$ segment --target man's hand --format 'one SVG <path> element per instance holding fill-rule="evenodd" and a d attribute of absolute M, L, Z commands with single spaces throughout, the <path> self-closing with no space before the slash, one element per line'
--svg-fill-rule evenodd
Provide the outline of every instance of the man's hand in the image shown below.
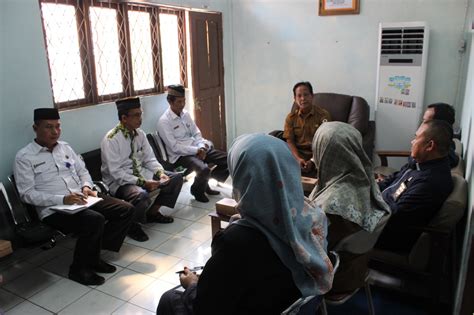
<path fill-rule="evenodd" d="M 206 157 L 206 149 L 204 148 L 200 148 L 197 153 L 197 155 L 196 153 L 197 157 L 201 160 L 204 160 Z"/>
<path fill-rule="evenodd" d="M 183 288 L 187 289 L 190 285 L 198 282 L 199 278 L 195 273 L 189 271 L 189 268 L 185 267 L 184 268 L 184 272 L 182 273 L 180 273 L 180 282 L 183 287 Z"/>
<path fill-rule="evenodd" d="M 164 185 L 168 184 L 169 180 L 170 180 L 169 176 L 165 175 L 167 174 L 164 174 L 164 173 L 160 175 L 159 187 L 164 186 Z"/>
<path fill-rule="evenodd" d="M 147 180 L 146 182 L 145 180 L 144 188 L 149 192 L 153 191 L 159 188 L 160 183 L 158 182 L 160 181 L 152 180 Z"/>
<path fill-rule="evenodd" d="M 315 167 L 314 163 L 310 160 L 304 162 L 304 166 L 302 166 L 303 171 L 306 172 L 311 172 Z"/>
<path fill-rule="evenodd" d="M 299 164 L 302 170 L 303 169 L 306 167 L 306 161 L 303 159 L 298 157 L 297 160 L 297 161 Z"/>
<path fill-rule="evenodd" d="M 98 192 L 94 191 L 87 186 L 84 186 L 82 189 L 82 191 L 83 195 L 87 198 L 89 196 L 97 197 L 97 193 Z"/>
<path fill-rule="evenodd" d="M 63 197 L 63 203 L 66 205 L 71 205 L 75 204 L 82 205 L 86 204 L 86 202 L 87 196 L 86 198 L 83 194 L 77 193 L 72 193 Z"/>
<path fill-rule="evenodd" d="M 385 176 L 381 174 L 375 174 L 375 178 L 377 183 L 382 182 L 385 178 Z"/>

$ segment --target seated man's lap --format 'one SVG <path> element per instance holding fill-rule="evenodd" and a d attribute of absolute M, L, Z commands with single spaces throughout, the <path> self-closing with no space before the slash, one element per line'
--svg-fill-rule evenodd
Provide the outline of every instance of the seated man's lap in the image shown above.
<path fill-rule="evenodd" d="M 177 166 L 182 166 L 182 167 L 191 169 L 194 171 L 199 173 L 208 169 L 207 163 L 206 163 L 195 156 L 182 156 L 184 157 L 180 157 L 174 164 L 177 168 Z"/>
<path fill-rule="evenodd" d="M 132 204 L 123 200 L 109 196 L 105 195 L 99 195 L 103 200 L 92 206 L 89 208 L 103 215 L 106 220 L 122 219 L 124 216 L 133 215 L 134 208 Z"/>
<path fill-rule="evenodd" d="M 134 205 L 143 200 L 149 198 L 149 195 L 147 191 L 141 187 L 133 184 L 125 184 L 127 185 L 120 186 L 114 195 L 118 198 L 122 199 L 131 203 Z"/>
<path fill-rule="evenodd" d="M 99 228 L 104 225 L 105 220 L 104 216 L 100 213 L 91 209 L 87 209 L 72 215 L 61 213 L 55 213 L 44 218 L 43 222 L 59 230 L 64 233 L 78 233 L 85 230 L 90 230 L 94 229 Z"/>

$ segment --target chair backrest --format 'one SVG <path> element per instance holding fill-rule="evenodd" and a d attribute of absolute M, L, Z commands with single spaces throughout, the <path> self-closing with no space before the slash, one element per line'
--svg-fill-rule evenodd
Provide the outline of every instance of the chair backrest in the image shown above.
<path fill-rule="evenodd" d="M 101 160 L 101 148 L 83 153 L 81 156 L 90 175 L 93 181 L 101 181 L 102 179 L 101 168 L 102 163 Z"/>
<path fill-rule="evenodd" d="M 41 247 L 43 249 L 49 249 L 55 246 L 56 241 L 55 236 L 63 233 L 45 224 L 40 221 L 35 208 L 33 205 L 27 204 L 22 202 L 15 181 L 14 175 L 10 175 L 8 178 L 14 190 L 16 202 L 12 202 L 11 214 L 15 224 L 15 232 L 19 237 L 21 241 L 21 244 L 27 246 L 37 244 L 44 244 L 46 241 L 50 243 Z M 21 215 L 24 217 L 20 219 Z"/>
<path fill-rule="evenodd" d="M 35 208 L 33 205 L 27 204 L 22 202 L 16 183 L 15 179 L 13 174 L 7 177 L 13 189 L 15 200 L 14 199 L 15 206 L 12 206 L 11 210 L 11 214 L 15 225 L 25 222 L 39 221 L 39 219 Z"/>
<path fill-rule="evenodd" d="M 333 121 L 339 121 L 348 123 L 360 131 L 363 136 L 368 132 L 369 128 L 370 107 L 366 101 L 366 100 L 361 97 L 334 93 L 315 93 L 313 99 L 313 104 L 318 106 L 328 111 L 330 114 Z M 297 104 L 293 102 L 292 111 L 296 109 Z"/>
<path fill-rule="evenodd" d="M 455 153 L 457 156 L 459 160 L 457 165 L 451 169 L 451 174 L 456 174 L 462 177 L 464 176 L 465 170 L 465 164 L 463 159 L 462 158 L 462 153 L 463 147 L 461 141 L 458 139 L 454 138 L 453 141 L 455 145 Z"/>
<path fill-rule="evenodd" d="M 351 253 L 356 254 L 363 254 L 369 252 L 373 248 L 389 219 L 391 215 L 390 213 L 386 213 L 380 220 L 373 232 L 362 230 L 347 236 L 338 242 L 334 248 L 335 251 L 342 251 Z"/>
<path fill-rule="evenodd" d="M 157 132 L 153 132 L 155 133 L 151 133 L 147 134 L 147 138 L 150 145 L 151 146 L 155 156 L 158 161 L 163 167 L 164 169 L 168 171 L 172 171 L 174 170 L 174 166 L 169 161 L 165 145 L 160 137 Z"/>
<path fill-rule="evenodd" d="M 322 299 L 322 296 L 313 295 L 305 298 L 300 298 L 298 299 L 286 309 L 280 315 L 298 315 L 315 314 L 316 310 Z M 328 252 L 328 256 L 333 266 L 333 271 L 335 274 L 339 267 L 340 259 L 338 254 L 334 251 Z"/>
<path fill-rule="evenodd" d="M 467 192 L 468 186 L 466 180 L 462 177 L 452 173 L 453 185 L 453 189 L 451 193 L 447 198 L 439 210 L 429 223 L 427 227 L 448 233 L 452 232 L 465 213 L 467 208 Z M 429 233 L 422 233 L 412 248 L 409 255 L 409 263 L 418 269 L 423 269 L 428 264 L 430 244 L 431 239 Z"/>

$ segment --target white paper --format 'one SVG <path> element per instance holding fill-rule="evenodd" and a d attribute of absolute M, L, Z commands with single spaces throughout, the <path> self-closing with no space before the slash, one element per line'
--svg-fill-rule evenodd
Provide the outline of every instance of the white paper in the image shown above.
<path fill-rule="evenodd" d="M 57 205 L 50 208 L 53 210 L 58 210 L 75 212 L 75 210 L 84 209 L 86 209 L 104 199 L 96 197 L 90 196 L 87 199 L 87 203 L 83 205 L 76 204 L 70 205 Z"/>

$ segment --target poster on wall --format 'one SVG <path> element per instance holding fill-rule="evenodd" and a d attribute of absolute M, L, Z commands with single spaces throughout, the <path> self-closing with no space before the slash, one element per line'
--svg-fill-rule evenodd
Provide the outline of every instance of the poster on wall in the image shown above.
<path fill-rule="evenodd" d="M 354 14 L 359 14 L 360 8 L 359 4 L 359 0 L 319 0 L 319 16 L 335 15 Z"/>

